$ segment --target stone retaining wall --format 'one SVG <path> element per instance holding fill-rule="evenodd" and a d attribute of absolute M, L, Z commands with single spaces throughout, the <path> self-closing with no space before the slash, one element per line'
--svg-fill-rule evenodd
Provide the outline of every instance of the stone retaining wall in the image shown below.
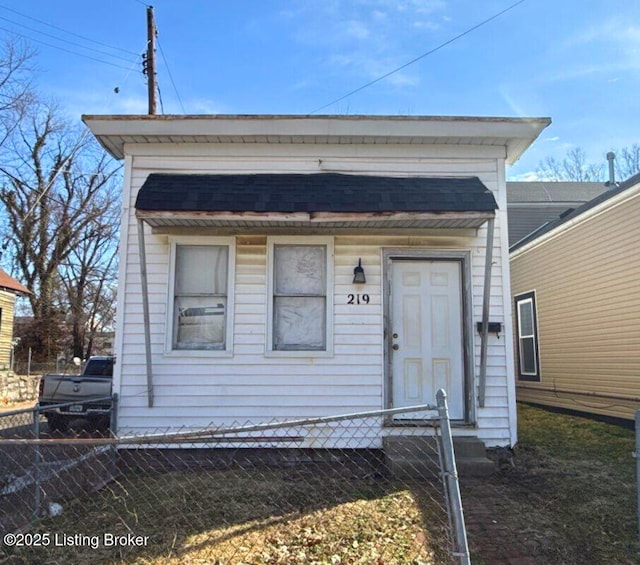
<path fill-rule="evenodd" d="M 17 375 L 11 372 L 0 372 L 0 403 L 5 404 L 28 401 L 37 399 L 40 377 L 36 376 Z"/>

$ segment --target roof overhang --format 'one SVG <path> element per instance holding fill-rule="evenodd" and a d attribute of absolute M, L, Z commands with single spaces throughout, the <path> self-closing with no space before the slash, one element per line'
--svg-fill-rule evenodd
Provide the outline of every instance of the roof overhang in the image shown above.
<path fill-rule="evenodd" d="M 495 215 L 497 205 L 494 195 L 477 177 L 457 178 L 427 177 L 396 177 L 327 173 L 307 174 L 150 174 L 139 190 L 135 206 L 136 216 L 157 230 L 175 228 L 214 228 L 218 230 L 283 231 L 362 230 L 435 229 L 476 229 Z"/>
<path fill-rule="evenodd" d="M 409 116 L 377 116 L 251 115 L 83 115 L 82 119 L 105 149 L 117 159 L 122 159 L 127 151 L 126 146 L 135 144 L 234 143 L 303 144 L 352 144 L 469 145 L 503 147 L 507 164 L 513 164 L 551 122 L 548 118 Z"/>
<path fill-rule="evenodd" d="M 176 228 L 198 229 L 202 228 L 231 233 L 251 232 L 270 233 L 320 233 L 328 231 L 335 233 L 348 233 L 362 230 L 373 231 L 378 233 L 409 229 L 414 230 L 434 230 L 449 229 L 454 230 L 477 229 L 494 216 L 494 212 L 404 213 L 318 213 L 298 212 L 294 213 L 212 212 L 165 212 L 136 210 L 136 216 L 153 228 L 154 233 L 171 233 Z"/>
<path fill-rule="evenodd" d="M 0 268 L 0 291 L 4 291 L 19 295 L 24 295 L 33 294 L 27 288 L 15 279 L 9 275 Z"/>

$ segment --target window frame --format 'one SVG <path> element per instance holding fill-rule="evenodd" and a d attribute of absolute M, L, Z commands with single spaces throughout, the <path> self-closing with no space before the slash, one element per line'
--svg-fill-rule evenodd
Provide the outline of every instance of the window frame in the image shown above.
<path fill-rule="evenodd" d="M 267 238 L 267 274 L 266 297 L 266 317 L 267 325 L 266 332 L 265 357 L 330 357 L 334 356 L 333 345 L 334 266 L 334 238 L 329 236 L 307 236 L 303 237 L 287 236 L 272 236 Z M 274 295 L 275 287 L 274 283 L 275 267 L 275 246 L 324 246 L 326 250 L 325 283 L 326 298 L 325 303 L 325 349 L 277 349 L 273 348 L 274 328 Z"/>
<path fill-rule="evenodd" d="M 536 295 L 536 291 L 532 290 L 515 296 L 514 299 L 516 348 L 517 358 L 517 371 L 519 380 L 537 382 L 541 382 L 541 371 L 539 350 L 538 317 Z M 535 372 L 525 372 L 523 369 L 523 363 L 522 342 L 526 339 L 533 339 L 533 352 L 535 367 Z M 521 334 L 521 326 L 520 305 L 527 303 L 531 304 L 532 324 L 534 333 L 525 335 Z"/>
<path fill-rule="evenodd" d="M 168 293 L 165 333 L 165 355 L 170 356 L 199 357 L 233 357 L 233 344 L 234 340 L 233 329 L 235 306 L 235 268 L 236 246 L 235 237 L 212 237 L 182 236 L 169 236 L 169 270 Z M 214 246 L 227 247 L 227 283 L 225 333 L 225 345 L 223 349 L 177 349 L 173 347 L 174 335 L 175 286 L 177 245 L 190 246 Z"/>

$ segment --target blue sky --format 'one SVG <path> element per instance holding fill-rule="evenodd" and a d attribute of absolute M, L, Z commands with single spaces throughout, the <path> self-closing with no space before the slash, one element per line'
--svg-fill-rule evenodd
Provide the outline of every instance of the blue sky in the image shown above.
<path fill-rule="evenodd" d="M 527 0 L 485 25 L 385 79 L 337 103 L 331 102 L 438 46 L 509 7 L 517 0 L 233 0 L 158 0 L 153 3 L 159 35 L 158 76 L 164 113 L 261 113 L 306 114 L 325 106 L 319 113 L 340 114 L 463 115 L 488 116 L 550 116 L 554 122 L 508 173 L 509 178 L 529 178 L 544 157 L 562 157 L 570 147 L 584 147 L 590 160 L 603 160 L 607 151 L 640 142 L 640 9 L 637 0 Z M 139 58 L 146 44 L 146 9 L 143 0 L 56 0 L 0 0 L 0 34 L 16 33 L 30 38 L 37 51 L 37 84 L 44 95 L 57 98 L 73 119 L 85 114 L 147 113 L 147 94 Z"/>

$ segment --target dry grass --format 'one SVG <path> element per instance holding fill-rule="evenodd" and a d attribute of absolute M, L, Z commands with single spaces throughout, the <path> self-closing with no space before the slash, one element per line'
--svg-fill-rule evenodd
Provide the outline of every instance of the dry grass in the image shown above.
<path fill-rule="evenodd" d="M 113 563 L 149 565 L 235 564 L 405 564 L 424 565 L 448 563 L 449 559 L 444 549 L 443 517 L 428 516 L 430 498 L 435 494 L 421 487 L 407 488 L 383 480 L 356 481 L 337 478 L 298 477 L 288 470 L 264 471 L 238 474 L 227 471 L 196 473 L 177 472 L 125 478 L 98 494 L 78 500 L 59 517 L 42 521 L 36 529 L 41 532 L 80 533 L 93 537 L 108 532 L 120 535 L 130 532 L 150 538 L 146 547 L 132 548 L 51 547 L 18 551 L 16 555 L 33 565 L 55 563 Z M 432 529 L 424 527 L 427 516 Z M 82 525 L 78 524 L 79 513 L 83 514 Z"/>

